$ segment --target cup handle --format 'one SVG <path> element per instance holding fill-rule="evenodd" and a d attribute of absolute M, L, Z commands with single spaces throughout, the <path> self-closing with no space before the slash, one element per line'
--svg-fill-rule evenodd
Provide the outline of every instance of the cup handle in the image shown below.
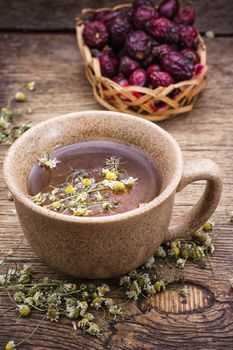
<path fill-rule="evenodd" d="M 205 190 L 198 202 L 194 206 L 194 207 L 185 214 L 180 217 L 174 219 L 169 227 L 166 239 L 171 240 L 177 237 L 182 238 L 189 236 L 203 225 L 208 220 L 215 210 L 220 200 L 223 184 L 220 170 L 216 163 L 208 159 L 204 159 L 196 161 L 188 162 L 184 167 L 184 168 L 181 180 L 177 188 L 178 193 L 191 183 L 200 180 L 207 180 Z"/>

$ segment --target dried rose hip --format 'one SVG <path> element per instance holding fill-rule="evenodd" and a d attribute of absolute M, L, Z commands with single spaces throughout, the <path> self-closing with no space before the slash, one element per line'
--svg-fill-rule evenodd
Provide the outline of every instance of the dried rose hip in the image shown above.
<path fill-rule="evenodd" d="M 107 50 L 109 51 L 105 51 L 100 55 L 99 60 L 102 74 L 105 76 L 110 78 L 117 74 L 118 66 L 118 62 L 116 56 L 111 52 L 113 51 Z"/>
<path fill-rule="evenodd" d="M 158 10 L 161 15 L 162 16 L 171 19 L 178 13 L 179 9 L 179 1 L 177 0 L 164 0 L 160 5 Z"/>
<path fill-rule="evenodd" d="M 145 29 L 147 26 L 147 22 L 153 18 L 158 18 L 159 15 L 155 8 L 151 6 L 147 6 L 145 5 L 135 9 L 133 12 L 132 21 L 135 28 L 140 29 Z"/>
<path fill-rule="evenodd" d="M 127 56 L 122 56 L 120 60 L 119 67 L 119 72 L 126 76 L 129 76 L 135 69 L 140 68 L 140 66 L 138 62 Z"/>
<path fill-rule="evenodd" d="M 157 64 L 152 64 L 154 65 L 149 66 L 147 70 L 148 75 L 150 75 L 154 72 L 158 72 L 162 70 L 162 69 L 161 65 Z"/>
<path fill-rule="evenodd" d="M 140 61 L 143 61 L 150 52 L 151 46 L 151 42 L 149 37 L 145 32 L 141 31 L 134 31 L 128 35 L 126 42 L 126 49 L 129 55 L 133 58 Z"/>
<path fill-rule="evenodd" d="M 181 53 L 177 52 L 171 52 L 166 55 L 162 56 L 161 60 L 161 64 L 164 70 L 170 74 L 174 79 L 175 81 L 180 82 L 178 81 L 188 80 L 192 78 L 194 70 L 194 64 Z"/>
<path fill-rule="evenodd" d="M 87 22 L 85 25 L 83 33 L 83 37 L 85 42 L 90 48 L 94 48 L 101 49 L 107 44 L 109 36 L 106 26 L 101 22 L 99 21 L 96 21 L 92 22 Z"/>
<path fill-rule="evenodd" d="M 166 72 L 161 72 L 163 71 L 158 72 L 154 71 L 150 76 L 150 80 L 152 84 L 153 88 L 156 88 L 160 86 L 165 87 L 166 87 L 174 83 L 174 81 L 172 77 Z"/>
<path fill-rule="evenodd" d="M 189 48 L 186 48 L 180 51 L 180 52 L 195 65 L 196 64 L 200 62 L 200 58 L 197 52 L 196 51 Z"/>
<path fill-rule="evenodd" d="M 149 23 L 148 29 L 151 35 L 155 37 L 155 39 L 164 43 L 165 42 L 170 43 L 174 43 L 178 42 L 179 36 L 179 29 L 177 25 L 168 19 L 166 18 L 159 18 L 157 19 L 151 19 Z"/>
<path fill-rule="evenodd" d="M 174 23 L 175 22 L 179 24 L 183 24 L 192 25 L 194 22 L 196 17 L 196 13 L 194 9 L 190 7 L 187 6 L 182 8 L 181 9 L 174 19 Z"/>
<path fill-rule="evenodd" d="M 136 69 L 131 75 L 129 80 L 131 85 L 141 86 L 145 86 L 147 81 L 147 75 L 146 71 L 140 68 L 138 69 Z"/>
<path fill-rule="evenodd" d="M 133 3 L 133 8 L 137 8 L 142 6 L 145 5 L 150 6 L 154 6 L 153 1 L 151 0 L 134 0 Z"/>
<path fill-rule="evenodd" d="M 114 77 L 113 78 L 112 80 L 119 84 L 119 85 L 124 87 L 129 86 L 130 86 L 129 81 L 121 74 L 118 75 Z"/>
<path fill-rule="evenodd" d="M 197 36 L 198 34 L 195 28 L 191 26 L 187 25 L 179 25 L 179 41 L 181 45 L 189 48 L 194 47 L 196 46 L 197 40 Z"/>
<path fill-rule="evenodd" d="M 127 17 L 122 16 L 119 15 L 113 19 L 111 24 L 108 27 L 110 35 L 110 39 L 111 45 L 112 47 L 117 49 L 121 48 L 124 44 L 127 37 L 132 28 L 130 23 Z"/>
<path fill-rule="evenodd" d="M 163 56 L 169 53 L 170 52 L 174 51 L 173 50 L 171 46 L 167 44 L 163 44 L 153 48 L 154 57 L 155 57 L 160 61 L 162 56 Z"/>

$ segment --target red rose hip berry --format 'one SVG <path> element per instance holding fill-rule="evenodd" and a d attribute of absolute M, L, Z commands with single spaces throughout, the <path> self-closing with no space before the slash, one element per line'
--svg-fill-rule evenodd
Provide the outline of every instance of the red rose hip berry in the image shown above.
<path fill-rule="evenodd" d="M 194 47 L 196 46 L 198 33 L 194 27 L 187 25 L 179 25 L 179 41 L 181 45 L 189 48 Z"/>
<path fill-rule="evenodd" d="M 145 32 L 141 31 L 134 31 L 128 35 L 126 42 L 126 49 L 129 55 L 133 58 L 139 61 L 143 61 L 147 56 L 150 52 L 151 46 L 151 42 L 149 37 Z"/>
<path fill-rule="evenodd" d="M 83 37 L 85 42 L 89 48 L 94 48 L 101 49 L 107 44 L 109 36 L 106 26 L 100 21 L 95 21 L 93 22 L 87 22 L 85 25 L 83 33 Z"/>
<path fill-rule="evenodd" d="M 189 80 L 192 78 L 194 70 L 194 64 L 181 53 L 177 52 L 171 52 L 166 55 L 164 55 L 161 59 L 161 64 L 164 70 L 170 74 L 174 79 L 177 82 L 185 80 Z"/>
<path fill-rule="evenodd" d="M 156 11 L 154 7 L 150 6 L 145 6 L 145 5 L 135 9 L 133 12 L 132 21 L 135 28 L 140 29 L 145 29 L 147 26 L 147 22 L 153 18 L 158 18 L 159 16 L 158 12 Z"/>
<path fill-rule="evenodd" d="M 149 66 L 147 70 L 148 75 L 150 75 L 154 72 L 158 72 L 162 70 L 162 67 L 158 64 L 154 64 L 150 66 Z"/>
<path fill-rule="evenodd" d="M 141 87 L 146 85 L 147 79 L 147 75 L 146 71 L 140 68 L 138 69 L 136 69 L 131 75 L 129 80 L 131 85 L 141 86 Z"/>
<path fill-rule="evenodd" d="M 179 1 L 177 0 L 164 0 L 160 5 L 158 10 L 161 16 L 171 19 L 178 13 L 179 9 Z"/>
<path fill-rule="evenodd" d="M 117 49 L 121 48 L 124 44 L 127 37 L 132 28 L 128 18 L 122 15 L 119 15 L 113 19 L 111 24 L 109 24 L 108 29 L 109 29 L 111 46 Z"/>
<path fill-rule="evenodd" d="M 118 66 L 118 62 L 116 57 L 112 52 L 108 50 L 109 51 L 105 51 L 99 56 L 99 60 L 102 74 L 105 76 L 110 78 L 116 75 L 117 74 Z"/>
<path fill-rule="evenodd" d="M 197 51 L 194 50 L 189 48 L 186 48 L 180 51 L 180 52 L 195 65 L 196 64 L 200 62 L 200 58 L 197 52 Z"/>
<path fill-rule="evenodd" d="M 196 13 L 194 9 L 190 7 L 187 6 L 182 8 L 181 9 L 174 19 L 174 23 L 175 22 L 179 24 L 181 24 L 192 25 L 194 22 L 196 17 Z"/>
<path fill-rule="evenodd" d="M 179 39 L 179 29 L 177 25 L 168 19 L 166 18 L 159 18 L 157 19 L 151 19 L 148 26 L 148 30 L 153 37 L 157 40 L 163 43 L 177 43 Z"/>
<path fill-rule="evenodd" d="M 162 87 L 166 87 L 174 83 L 174 81 L 170 74 L 166 73 L 168 72 L 156 71 L 158 72 L 154 71 L 150 76 L 150 80 L 154 89 L 155 88 L 162 86 Z"/>
<path fill-rule="evenodd" d="M 129 76 L 135 69 L 140 68 L 140 66 L 138 62 L 127 56 L 122 56 L 120 60 L 119 67 L 119 72 L 126 76 Z"/>

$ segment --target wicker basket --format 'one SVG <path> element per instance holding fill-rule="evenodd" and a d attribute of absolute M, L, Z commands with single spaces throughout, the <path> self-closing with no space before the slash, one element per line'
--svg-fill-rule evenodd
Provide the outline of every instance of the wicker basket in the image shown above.
<path fill-rule="evenodd" d="M 203 67 L 198 75 L 193 79 L 173 84 L 165 88 L 161 87 L 153 89 L 135 86 L 123 87 L 106 77 L 102 76 L 99 61 L 97 58 L 92 57 L 91 51 L 84 42 L 83 37 L 84 22 L 78 18 L 76 28 L 78 45 L 85 64 L 85 71 L 88 79 L 93 88 L 94 95 L 97 101 L 108 110 L 133 114 L 152 121 L 161 121 L 191 110 L 198 95 L 205 86 L 207 81 L 206 76 L 208 68 L 206 64 L 206 47 L 204 42 L 200 35 L 198 37 L 198 51 L 200 58 L 200 63 Z M 101 10 L 114 10 L 132 6 L 129 4 L 122 4 L 110 9 L 108 8 L 97 9 L 99 10 L 86 9 L 81 12 L 88 15 Z M 176 97 L 171 98 L 171 93 L 175 88 L 180 90 Z"/>

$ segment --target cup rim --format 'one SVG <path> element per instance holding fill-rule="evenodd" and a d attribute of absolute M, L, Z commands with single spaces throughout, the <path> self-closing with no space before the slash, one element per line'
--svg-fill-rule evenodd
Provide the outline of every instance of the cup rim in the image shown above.
<path fill-rule="evenodd" d="M 159 205 L 167 199 L 177 187 L 180 181 L 183 169 L 183 159 L 180 147 L 171 134 L 170 134 L 162 128 L 148 120 L 124 113 L 118 112 L 101 111 L 89 110 L 91 111 L 74 112 L 53 117 L 34 126 L 29 130 L 18 138 L 9 148 L 5 157 L 3 165 L 3 177 L 8 189 L 16 199 L 29 209 L 37 213 L 46 217 L 56 219 L 63 222 L 69 222 L 83 224 L 97 224 L 117 222 L 137 216 L 151 210 Z M 61 120 L 76 117 L 83 117 L 90 113 L 96 116 L 107 115 L 111 114 L 116 116 L 130 119 L 136 122 L 140 121 L 143 125 L 148 125 L 167 138 L 175 150 L 177 158 L 177 168 L 173 178 L 163 191 L 151 201 L 142 206 L 129 211 L 108 216 L 84 217 L 72 216 L 55 212 L 43 207 L 39 206 L 35 203 L 25 194 L 18 187 L 15 183 L 11 170 L 11 159 L 16 150 L 27 140 L 27 138 L 38 132 L 40 128 L 45 126 L 49 127 L 55 123 L 56 125 Z"/>

